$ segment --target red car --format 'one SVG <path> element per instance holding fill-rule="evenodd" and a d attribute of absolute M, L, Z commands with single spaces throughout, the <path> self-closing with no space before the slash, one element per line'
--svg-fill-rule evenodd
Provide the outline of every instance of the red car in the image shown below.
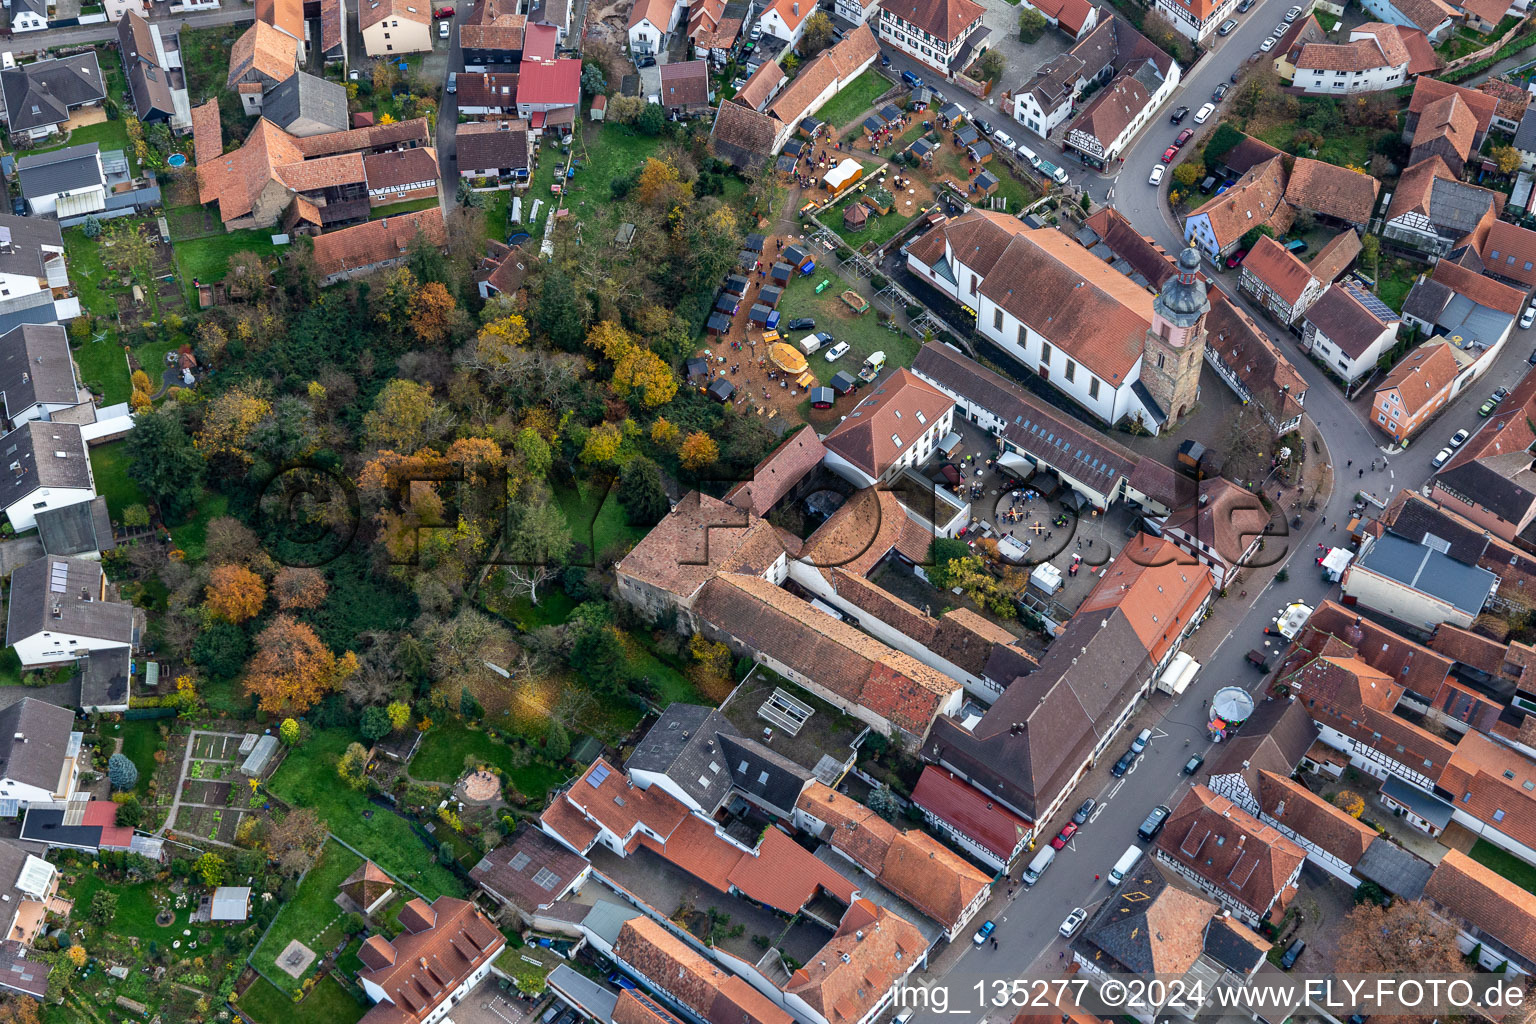
<path fill-rule="evenodd" d="M 1174 159 L 1178 152 L 1178 146 L 1169 146 L 1162 156 L 1161 162 L 1168 165 Z"/>
<path fill-rule="evenodd" d="M 1052 840 L 1050 845 L 1055 849 L 1060 850 L 1078 833 L 1080 827 L 1077 823 L 1069 821 L 1057 836 Z"/>
<path fill-rule="evenodd" d="M 1178 135 L 1173 144 L 1175 148 L 1181 148 L 1192 138 L 1194 133 L 1192 129 L 1185 129 Z"/>
<path fill-rule="evenodd" d="M 435 18 L 453 18 L 456 14 L 454 7 L 440 7 L 434 13 Z"/>
<path fill-rule="evenodd" d="M 1248 249 L 1239 249 L 1232 254 L 1226 261 L 1226 265 L 1228 269 L 1234 269 L 1242 263 L 1248 253 Z"/>

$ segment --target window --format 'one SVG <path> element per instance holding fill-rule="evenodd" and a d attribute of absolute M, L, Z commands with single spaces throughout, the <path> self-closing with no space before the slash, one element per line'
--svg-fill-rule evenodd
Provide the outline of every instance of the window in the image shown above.
<path fill-rule="evenodd" d="M 1166 360 L 1165 353 L 1159 352 L 1156 358 L 1156 364 L 1157 368 L 1161 369 L 1165 367 Z"/>
<path fill-rule="evenodd" d="M 1065 375 L 1065 379 L 1069 382 L 1075 381 L 1075 377 L 1076 365 L 1075 361 L 1069 358 L 1066 362 Z"/>
<path fill-rule="evenodd" d="M 1497 822 L 1502 822 L 1506 812 L 1502 809 L 1496 809 L 1493 815 L 1493 820 Z"/>
<path fill-rule="evenodd" d="M 1041 357 L 1041 361 L 1047 364 L 1051 362 L 1053 351 L 1052 345 L 1047 342 L 1042 341 Z"/>
<path fill-rule="evenodd" d="M 1003 314 L 1000 308 L 994 310 L 993 324 L 995 330 L 1001 330 L 1003 321 Z"/>
<path fill-rule="evenodd" d="M 899 448 L 902 444 L 901 440 L 898 434 L 894 433 L 891 436 L 893 443 Z"/>
<path fill-rule="evenodd" d="M 558 883 L 560 879 L 558 875 L 546 868 L 541 868 L 534 876 L 532 880 L 534 883 L 547 891 L 552 890 Z"/>
<path fill-rule="evenodd" d="M 42 502 L 34 503 L 32 507 L 36 510 L 39 509 L 43 509 L 47 507 L 47 501 Z"/>
<path fill-rule="evenodd" d="M 1090 399 L 1096 399 L 1099 397 L 1100 383 L 1099 379 L 1095 377 L 1091 377 L 1089 383 L 1089 395 Z"/>

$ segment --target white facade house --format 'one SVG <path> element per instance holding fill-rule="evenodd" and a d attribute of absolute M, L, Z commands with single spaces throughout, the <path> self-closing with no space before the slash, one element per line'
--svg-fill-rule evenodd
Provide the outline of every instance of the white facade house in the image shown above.
<path fill-rule="evenodd" d="M 1374 541 L 1346 568 L 1341 580 L 1343 593 L 1361 605 L 1418 629 L 1431 630 L 1442 622 L 1468 629 L 1499 586 L 1499 578 L 1487 569 L 1459 562 L 1435 547 L 1413 542 L 1388 532 Z"/>
<path fill-rule="evenodd" d="M 1353 383 L 1375 368 L 1378 360 L 1394 344 L 1402 321 L 1399 316 L 1373 296 L 1358 287 L 1346 284 L 1330 286 L 1309 308 L 1303 318 L 1302 348 L 1348 383 Z"/>
<path fill-rule="evenodd" d="M 1418 0 L 1412 4 L 1400 3 L 1395 0 L 1361 0 L 1362 9 L 1378 21 L 1407 28 L 1417 28 L 1424 32 L 1432 43 L 1440 43 L 1450 33 L 1459 16 L 1456 8 L 1442 0 Z"/>
<path fill-rule="evenodd" d="M 0 775 L 0 817 L 14 818 L 33 805 L 49 806 L 67 802 L 75 795 L 81 769 L 81 752 L 83 733 L 74 730 L 74 714 L 68 710 L 31 697 L 26 697 L 0 712 L 0 764 L 5 765 Z"/>
<path fill-rule="evenodd" d="M 45 0 L 11 0 L 7 5 L 10 9 L 10 25 L 13 32 L 20 33 L 45 30 L 49 27 L 48 16 L 49 3 Z"/>
<path fill-rule="evenodd" d="M 73 661 L 92 652 L 135 647 L 136 611 L 132 605 L 109 598 L 106 577 L 99 563 L 74 557 L 46 556 L 18 567 L 12 574 L 7 621 L 7 644 L 15 649 L 23 667 L 30 668 Z"/>
<path fill-rule="evenodd" d="M 854 25 L 864 24 L 878 9 L 878 0 L 836 0 L 834 11 L 837 17 Z"/>
<path fill-rule="evenodd" d="M 1163 62 L 1167 70 L 1152 59 L 1145 58 L 1132 62 L 1092 100 L 1070 127 L 1066 139 L 1066 146 L 1078 152 L 1084 161 L 1101 169 L 1113 164 L 1177 89 L 1181 77 L 1178 63 L 1170 59 Z"/>
<path fill-rule="evenodd" d="M 681 19 L 682 6 L 674 0 L 635 0 L 628 22 L 628 41 L 633 54 L 654 54 L 662 52 L 665 47 L 665 38 L 677 28 Z"/>
<path fill-rule="evenodd" d="M 7 470 L 0 482 L 0 506 L 15 531 L 24 532 L 36 526 L 36 514 L 45 510 L 61 508 L 93 499 L 96 495 L 92 470 L 80 428 L 72 423 L 29 420 L 0 438 L 0 447 L 10 454 L 4 456 Z"/>
<path fill-rule="evenodd" d="M 776 0 L 765 8 L 756 23 L 763 33 L 785 41 L 792 48 L 797 46 L 804 33 L 806 24 L 816 8 L 815 0 Z"/>
<path fill-rule="evenodd" d="M 1236 11 L 1238 0 L 1153 0 L 1152 9 L 1164 15 L 1179 33 L 1197 42 L 1205 39 L 1217 30 L 1220 24 Z"/>
<path fill-rule="evenodd" d="M 1373 92 L 1396 88 L 1406 83 L 1411 59 L 1394 26 L 1378 26 L 1352 30 L 1348 44 L 1306 43 L 1296 61 L 1292 86 L 1309 94 L 1334 96 L 1365 92 Z"/>
<path fill-rule="evenodd" d="M 878 32 L 880 39 L 921 63 L 945 75 L 964 70 L 956 64 L 969 51 L 965 43 L 980 26 L 984 9 L 972 0 L 881 0 Z"/>

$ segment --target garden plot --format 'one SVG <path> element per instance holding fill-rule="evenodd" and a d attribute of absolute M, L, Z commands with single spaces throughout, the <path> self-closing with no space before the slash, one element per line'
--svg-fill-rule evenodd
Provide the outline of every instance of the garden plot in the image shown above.
<path fill-rule="evenodd" d="M 239 750 L 243 737 L 238 735 L 200 733 L 195 736 L 192 755 L 194 759 L 207 760 L 236 760 L 239 756 Z"/>
<path fill-rule="evenodd" d="M 239 823 L 245 812 L 237 808 L 192 806 L 183 805 L 178 809 L 175 830 L 184 835 L 232 845 Z"/>

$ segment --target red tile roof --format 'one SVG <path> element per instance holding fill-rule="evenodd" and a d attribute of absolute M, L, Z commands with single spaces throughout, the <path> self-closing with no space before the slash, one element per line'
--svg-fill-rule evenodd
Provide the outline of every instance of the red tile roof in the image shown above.
<path fill-rule="evenodd" d="M 1395 390 L 1405 411 L 1411 415 L 1439 395 L 1455 378 L 1460 369 L 1449 342 L 1442 341 L 1421 345 L 1399 362 L 1375 390 L 1377 394 Z"/>
<path fill-rule="evenodd" d="M 1274 903 L 1286 899 L 1285 888 L 1306 859 L 1306 851 L 1272 826 L 1265 825 L 1227 799 L 1197 783 L 1173 812 L 1156 842 L 1157 852 L 1192 872 L 1212 889 L 1228 896 L 1262 917 Z"/>
<path fill-rule="evenodd" d="M 1478 133 L 1478 117 L 1458 94 L 1450 94 L 1426 105 L 1421 113 L 1411 144 L 1415 149 L 1444 138 L 1464 162 L 1472 151 L 1474 140 Z"/>
<path fill-rule="evenodd" d="M 392 946 L 394 955 L 391 963 L 376 961 L 358 976 L 387 993 L 389 1001 L 377 1003 L 361 1020 L 367 1024 L 414 1024 L 425 1019 L 484 962 L 491 959 L 505 946 L 506 939 L 470 902 L 444 896 L 432 902 L 430 922 L 426 928 L 405 931 L 386 944 Z M 375 943 L 374 952 L 382 952 Z"/>
<path fill-rule="evenodd" d="M 446 245 L 446 229 L 441 208 L 435 208 L 394 215 L 314 237 L 313 252 L 316 269 L 322 276 L 368 266 L 404 255 L 420 233 L 430 244 L 439 247 Z"/>
<path fill-rule="evenodd" d="M 665 991 L 704 1020 L 732 1024 L 792 1024 L 790 1015 L 738 977 L 727 973 L 651 918 L 641 915 L 624 922 L 614 945 L 614 954 L 654 987 Z M 649 1012 L 632 1017 L 641 1021 L 654 1020 L 658 1015 Z M 635 1013 L 632 1008 L 626 1011 L 626 1016 Z"/>
<path fill-rule="evenodd" d="M 1425 888 L 1424 896 L 1529 961 L 1536 960 L 1536 896 L 1517 885 L 1455 848 L 1449 848 L 1438 863 Z"/>
<path fill-rule="evenodd" d="M 1001 860 L 1007 860 L 1029 829 L 1029 823 L 959 778 L 940 768 L 930 765 L 925 767 L 912 794 L 913 802 L 975 841 Z"/>
<path fill-rule="evenodd" d="M 789 914 L 796 914 L 823 889 L 844 904 L 852 903 L 857 890 L 852 882 L 808 852 L 776 827 L 768 827 L 755 853 L 743 856 L 730 872 L 729 881 L 747 897 Z"/>
<path fill-rule="evenodd" d="M 1518 315 L 1522 310 L 1525 294 L 1523 290 L 1507 285 L 1448 260 L 1439 260 L 1431 275 L 1432 279 L 1446 285 L 1458 294 L 1466 296 L 1481 305 L 1512 315 Z M 1490 225 L 1489 236 L 1493 236 L 1493 229 Z M 1490 255 L 1494 249 L 1489 246 Z"/>
<path fill-rule="evenodd" d="M 1078 614 L 1091 614 L 1119 607 L 1136 632 L 1153 663 L 1159 663 L 1192 624 L 1202 604 L 1210 597 L 1214 587 L 1210 573 L 1170 540 L 1140 533 L 1130 539 L 1078 608 Z"/>
<path fill-rule="evenodd" d="M 1438 788 L 1446 792 L 1458 811 L 1476 818 L 1487 828 L 1494 829 L 1527 846 L 1536 846 L 1536 791 L 1524 787 L 1536 785 L 1536 764 L 1515 750 L 1476 731 L 1468 731 L 1459 741 L 1437 782 Z"/>
<path fill-rule="evenodd" d="M 420 24 L 431 24 L 431 8 L 427 0 L 359 0 L 358 5 L 359 31 L 363 31 L 388 17 L 397 17 L 403 20 L 416 22 Z"/>
<path fill-rule="evenodd" d="M 617 564 L 618 573 L 681 598 L 692 599 L 701 586 L 721 572 L 766 572 L 777 559 L 785 556 L 785 550 L 770 524 L 718 499 L 692 491 Z"/>
<path fill-rule="evenodd" d="M 1299 156 L 1294 162 L 1285 191 L 1287 201 L 1298 207 L 1363 226 L 1369 221 L 1380 191 L 1380 183 L 1376 178 L 1351 169 Z"/>
<path fill-rule="evenodd" d="M 519 105 L 543 105 L 574 106 L 580 99 L 580 79 L 582 60 L 574 58 L 559 58 L 553 61 L 535 61 L 525 60 L 519 65 L 520 73 L 518 97 Z"/>
<path fill-rule="evenodd" d="M 725 501 L 759 516 L 765 515 L 821 462 L 825 449 L 813 428 L 806 426 L 792 434 L 754 468 L 752 479 L 740 483 L 726 495 Z"/>
<path fill-rule="evenodd" d="M 970 25 L 982 16 L 984 8 L 972 0 L 882 0 L 880 6 L 908 23 L 946 43 L 954 41 Z"/>
<path fill-rule="evenodd" d="M 1493 97 L 1474 89 L 1469 89 L 1437 79 L 1419 78 L 1415 82 L 1408 109 L 1410 114 L 1421 114 L 1432 102 L 1450 95 L 1458 95 L 1477 117 L 1478 130 L 1485 133 L 1491 125 L 1498 101 Z"/>
<path fill-rule="evenodd" d="M 898 980 L 913 970 L 928 945 L 915 926 L 894 913 L 861 898 L 845 914 L 835 937 L 792 974 L 784 990 L 800 998 L 831 1024 L 856 1024 L 884 999 Z"/>
<path fill-rule="evenodd" d="M 870 476 L 879 477 L 889 468 L 955 404 L 950 398 L 906 369 L 900 368 L 871 390 L 823 440 L 824 446 Z"/>
<path fill-rule="evenodd" d="M 1528 286 L 1536 285 L 1536 232 L 1501 220 L 1491 224 L 1480 248 L 1480 255 L 1484 262 L 1486 272 L 1518 281 Z"/>
<path fill-rule="evenodd" d="M 1277 773 L 1260 770 L 1259 775 L 1258 800 L 1263 813 L 1294 833 L 1352 866 L 1358 863 L 1369 845 L 1378 838 L 1374 830 L 1288 777 Z"/>
<path fill-rule="evenodd" d="M 1289 305 L 1294 306 L 1302 297 L 1313 278 L 1307 267 L 1281 244 L 1268 236 L 1261 236 L 1244 260 L 1242 273 L 1251 274 Z"/>

